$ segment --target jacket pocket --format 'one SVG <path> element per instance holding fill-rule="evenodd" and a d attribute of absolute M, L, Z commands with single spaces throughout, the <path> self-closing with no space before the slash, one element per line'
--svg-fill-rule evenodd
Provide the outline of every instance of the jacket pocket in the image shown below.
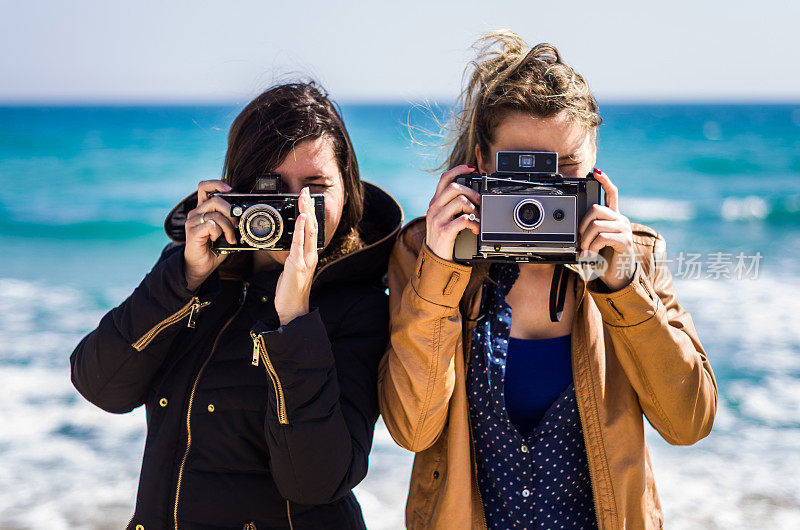
<path fill-rule="evenodd" d="M 253 354 L 251 364 L 258 367 L 259 359 L 263 360 L 266 371 L 273 385 L 276 397 L 277 412 L 279 423 L 284 424 L 289 424 L 288 420 L 283 390 L 279 377 L 268 355 L 262 336 L 252 331 L 250 333 L 254 343 Z"/>
<path fill-rule="evenodd" d="M 209 304 L 210 301 L 202 302 L 195 296 L 184 306 L 176 312 L 154 326 L 139 339 L 132 344 L 132 347 L 138 351 L 141 351 L 148 346 L 153 339 L 163 330 L 178 322 L 188 315 L 187 327 L 194 328 L 195 326 L 194 318 L 201 308 Z"/>

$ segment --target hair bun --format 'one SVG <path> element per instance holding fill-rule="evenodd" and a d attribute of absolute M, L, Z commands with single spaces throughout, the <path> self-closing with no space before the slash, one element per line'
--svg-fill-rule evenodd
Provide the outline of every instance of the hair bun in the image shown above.
<path fill-rule="evenodd" d="M 538 60 L 549 64 L 562 63 L 560 54 L 555 46 L 550 43 L 541 43 L 532 47 L 529 51 L 525 59 Z"/>

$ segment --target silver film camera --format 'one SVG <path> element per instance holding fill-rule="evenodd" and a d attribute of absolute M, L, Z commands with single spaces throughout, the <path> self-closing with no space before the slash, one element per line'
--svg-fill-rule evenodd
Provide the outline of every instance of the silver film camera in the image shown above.
<path fill-rule="evenodd" d="M 257 179 L 250 193 L 223 193 L 211 192 L 208 196 L 219 195 L 231 204 L 230 216 L 238 219 L 238 242 L 232 246 L 223 236 L 212 243 L 212 249 L 219 254 L 225 254 L 237 251 L 258 250 L 267 250 L 282 251 L 290 249 L 296 219 L 299 214 L 298 201 L 299 194 L 283 193 L 283 184 L 280 174 L 266 174 Z M 324 220 L 324 196 L 320 194 L 311 194 L 318 225 L 317 249 L 323 248 L 325 239 Z"/>
<path fill-rule="evenodd" d="M 479 192 L 481 196 L 480 215 L 480 230 L 477 236 L 469 230 L 460 231 L 455 242 L 454 259 L 461 262 L 482 261 L 556 263 L 577 263 L 579 251 L 577 238 L 579 223 L 592 205 L 600 203 L 601 186 L 591 173 L 583 178 L 569 178 L 558 174 L 558 154 L 551 152 L 522 152 L 502 151 L 497 153 L 496 172 L 490 175 L 477 173 L 458 177 L 455 181 Z"/>

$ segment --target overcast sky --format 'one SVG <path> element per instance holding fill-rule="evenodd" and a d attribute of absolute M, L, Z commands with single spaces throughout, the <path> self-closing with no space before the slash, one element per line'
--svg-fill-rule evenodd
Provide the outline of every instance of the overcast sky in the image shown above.
<path fill-rule="evenodd" d="M 458 92 L 464 67 L 471 56 L 469 45 L 481 32 L 502 27 L 513 28 L 531 44 L 548 40 L 558 46 L 566 60 L 582 72 L 600 100 L 800 101 L 800 1 L 670 1 L 512 2 L 459 0 L 339 2 L 226 0 L 217 2 L 154 0 L 119 1 L 105 0 L 0 0 L 0 102 L 245 102 L 263 88 L 293 72 L 310 74 L 323 83 L 335 99 L 344 102 L 369 101 L 452 100 Z"/>

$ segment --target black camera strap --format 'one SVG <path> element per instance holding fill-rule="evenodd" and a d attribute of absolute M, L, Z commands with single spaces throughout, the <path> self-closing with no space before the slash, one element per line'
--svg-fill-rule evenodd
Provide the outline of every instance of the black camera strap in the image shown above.
<path fill-rule="evenodd" d="M 568 270 L 562 265 L 556 264 L 554 270 L 550 290 L 549 310 L 550 316 L 552 322 L 560 322 L 563 312 L 566 296 L 566 291 L 569 281 Z"/>

